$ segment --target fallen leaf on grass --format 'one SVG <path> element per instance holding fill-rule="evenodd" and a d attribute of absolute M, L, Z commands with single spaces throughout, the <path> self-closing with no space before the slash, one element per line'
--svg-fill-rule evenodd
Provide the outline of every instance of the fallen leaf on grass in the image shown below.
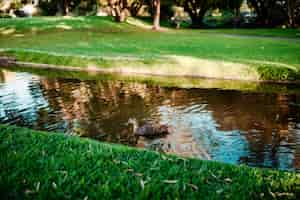
<path fill-rule="evenodd" d="M 269 191 L 269 192 L 273 198 L 276 198 L 276 195 L 271 191 Z"/>
<path fill-rule="evenodd" d="M 186 184 L 188 185 L 195 190 L 198 190 L 198 187 L 196 185 L 192 184 L 188 184 L 190 183 Z"/>
<path fill-rule="evenodd" d="M 136 176 L 140 176 L 140 177 L 144 175 L 140 173 L 135 173 Z"/>
<path fill-rule="evenodd" d="M 293 197 L 295 195 L 293 193 L 289 193 L 285 192 L 281 193 L 280 192 L 276 192 L 276 196 L 280 197 L 285 196 Z"/>
<path fill-rule="evenodd" d="M 55 190 L 56 188 L 57 190 L 57 186 L 55 182 L 54 183 L 53 181 L 52 186 Z"/>
<path fill-rule="evenodd" d="M 115 160 L 112 161 L 117 164 L 120 164 L 122 162 L 118 160 L 113 159 Z"/>
<path fill-rule="evenodd" d="M 217 179 L 217 176 L 212 173 L 213 172 L 210 172 L 212 177 L 216 179 Z"/>
<path fill-rule="evenodd" d="M 216 191 L 217 194 L 221 194 L 223 191 L 223 189 L 220 189 Z"/>
<path fill-rule="evenodd" d="M 121 161 L 122 164 L 127 165 L 128 165 L 128 163 L 124 161 Z"/>
<path fill-rule="evenodd" d="M 225 180 L 226 182 L 230 182 L 231 184 L 232 180 L 230 178 L 226 178 Z"/>
<path fill-rule="evenodd" d="M 35 193 L 35 191 L 29 190 L 25 190 L 25 194 L 31 194 Z"/>
<path fill-rule="evenodd" d="M 175 184 L 179 181 L 177 180 L 163 180 L 164 183 L 173 184 Z"/>
<path fill-rule="evenodd" d="M 36 185 L 36 191 L 39 191 L 40 186 L 40 182 L 39 181 Z"/>
<path fill-rule="evenodd" d="M 142 179 L 140 182 L 142 189 L 144 189 L 145 183 Z"/>

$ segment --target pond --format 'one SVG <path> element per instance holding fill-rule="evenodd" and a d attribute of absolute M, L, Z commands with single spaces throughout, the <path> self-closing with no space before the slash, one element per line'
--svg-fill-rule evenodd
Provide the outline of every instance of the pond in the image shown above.
<path fill-rule="evenodd" d="M 61 72 L 49 71 L 45 73 L 34 71 L 28 72 L 14 71 L 0 68 L 0 123 L 12 124 L 39 130 L 54 131 L 108 142 L 117 143 L 169 153 L 187 157 L 210 159 L 228 163 L 300 171 L 300 95 L 299 86 L 250 83 L 226 81 L 222 82 L 215 80 L 182 80 L 174 78 L 156 81 L 147 79 L 114 77 L 110 75 L 75 73 L 65 74 Z M 159 124 L 164 124 L 171 127 L 171 133 L 165 137 L 148 139 L 136 136 L 130 123 L 133 119 L 140 126 L 146 123 Z"/>

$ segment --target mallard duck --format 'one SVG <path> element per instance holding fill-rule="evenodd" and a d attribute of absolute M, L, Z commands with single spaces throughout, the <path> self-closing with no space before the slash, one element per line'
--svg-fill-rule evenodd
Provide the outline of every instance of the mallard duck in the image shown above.
<path fill-rule="evenodd" d="M 130 123 L 133 127 L 133 131 L 136 136 L 141 136 L 150 138 L 159 137 L 169 134 L 171 131 L 170 127 L 166 125 L 161 125 L 157 124 L 157 125 L 149 123 L 144 124 L 143 126 L 139 126 L 137 120 L 132 118 L 130 118 L 128 122 L 129 125 Z"/>

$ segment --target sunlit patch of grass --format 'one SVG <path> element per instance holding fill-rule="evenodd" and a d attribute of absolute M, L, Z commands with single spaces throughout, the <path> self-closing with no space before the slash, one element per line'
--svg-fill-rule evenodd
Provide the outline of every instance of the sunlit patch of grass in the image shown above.
<path fill-rule="evenodd" d="M 220 61 L 209 60 L 190 57 L 184 56 L 186 57 L 174 56 L 170 55 L 160 59 L 138 59 L 122 57 L 87 57 L 54 55 L 50 55 L 46 53 L 30 52 L 17 53 L 13 51 L 6 52 L 7 55 L 12 55 L 16 56 L 17 60 L 22 60 L 27 62 L 51 64 L 55 64 L 58 68 L 66 66 L 76 66 L 85 68 L 87 70 L 95 70 L 101 69 L 107 72 L 115 72 L 127 74 L 142 74 L 155 75 L 176 76 L 203 77 L 227 79 L 259 80 L 259 75 L 251 67 L 246 65 L 237 63 Z"/>
<path fill-rule="evenodd" d="M 57 26 L 56 24 L 56 28 L 64 29 L 67 30 L 71 30 L 72 28 L 73 27 L 63 24 L 58 24 Z"/>
<path fill-rule="evenodd" d="M 140 150 L 119 145 L 114 145 L 62 134 L 39 132 L 27 129 L 4 125 L 0 125 L 0 188 L 1 196 L 5 199 L 63 199 L 67 198 L 74 199 L 155 199 L 270 199 L 275 198 L 296 199 L 299 194 L 300 176 L 295 173 L 229 165 L 216 162 L 182 158 L 174 156 L 169 156 L 150 151 Z"/>
<path fill-rule="evenodd" d="M 10 35 L 16 32 L 16 29 L 12 28 L 6 28 L 8 29 L 1 30 L 0 33 L 3 35 Z"/>
<path fill-rule="evenodd" d="M 14 37 L 24 37 L 26 35 L 22 34 L 14 34 Z"/>

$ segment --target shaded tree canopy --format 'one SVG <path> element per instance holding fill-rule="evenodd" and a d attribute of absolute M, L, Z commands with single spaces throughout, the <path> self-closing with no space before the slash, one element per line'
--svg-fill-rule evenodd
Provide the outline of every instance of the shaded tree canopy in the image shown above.
<path fill-rule="evenodd" d="M 228 9 L 234 11 L 236 15 L 239 15 L 239 11 L 242 3 L 243 3 L 244 0 L 219 0 L 215 2 L 216 7 Z"/>
<path fill-rule="evenodd" d="M 295 27 L 297 19 L 298 18 L 300 18 L 300 0 L 286 0 L 282 2 L 283 7 L 284 11 L 285 14 L 286 12 L 286 18 L 287 16 L 289 26 L 291 27 Z"/>
<path fill-rule="evenodd" d="M 205 14 L 216 2 L 215 0 L 176 0 L 176 2 L 179 6 L 183 6 L 185 11 L 189 14 L 190 18 L 191 18 L 192 24 L 195 27 L 202 26 L 203 16 L 204 18 Z"/>
<path fill-rule="evenodd" d="M 192 24 L 195 27 L 203 26 L 203 19 L 207 11 L 212 8 L 224 8 L 228 9 L 233 10 L 238 14 L 239 13 L 239 9 L 243 1 L 244 0 L 175 0 L 175 1 L 179 6 L 183 6 L 185 11 L 189 14 L 190 18 L 191 18 Z"/>
<path fill-rule="evenodd" d="M 254 9 L 257 15 L 257 21 L 260 25 L 265 26 L 274 26 L 286 23 L 287 24 L 292 27 L 294 27 L 300 11 L 300 1 L 298 0 L 248 0 L 248 4 Z"/>
<path fill-rule="evenodd" d="M 97 0 L 39 0 L 38 4 L 41 9 L 43 10 L 45 15 L 67 15 L 73 12 L 77 9 L 78 14 L 82 14 L 88 11 L 92 11 L 97 4 Z"/>

